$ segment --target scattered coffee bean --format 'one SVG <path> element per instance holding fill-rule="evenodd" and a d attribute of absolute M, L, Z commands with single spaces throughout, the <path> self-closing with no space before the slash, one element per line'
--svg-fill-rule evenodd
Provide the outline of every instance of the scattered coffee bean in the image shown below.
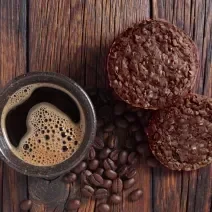
<path fill-rule="evenodd" d="M 127 173 L 125 175 L 128 179 L 133 178 L 137 173 L 136 169 L 132 167 L 129 167 Z"/>
<path fill-rule="evenodd" d="M 70 210 L 76 210 L 80 208 L 80 204 L 81 204 L 80 200 L 76 199 L 72 199 L 74 200 L 69 200 L 67 204 L 67 209 Z"/>
<path fill-rule="evenodd" d="M 93 173 L 88 170 L 84 170 L 81 174 L 80 177 L 82 185 L 83 184 L 89 184 L 89 176 L 93 175 L 91 174 Z"/>
<path fill-rule="evenodd" d="M 112 135 L 108 137 L 107 143 L 109 148 L 112 149 L 116 148 L 118 143 L 118 137 L 114 135 Z"/>
<path fill-rule="evenodd" d="M 123 102 L 119 102 L 115 104 L 117 105 L 114 106 L 114 114 L 117 115 L 122 115 L 124 112 L 126 108 L 126 104 Z"/>
<path fill-rule="evenodd" d="M 106 171 L 107 170 L 112 169 L 112 170 L 116 170 L 117 167 L 113 161 L 114 160 L 112 160 L 109 158 L 108 158 L 104 160 L 103 165 Z"/>
<path fill-rule="evenodd" d="M 123 184 L 124 189 L 128 189 L 132 187 L 135 183 L 135 181 L 136 183 L 135 178 L 130 178 L 132 179 L 125 180 Z"/>
<path fill-rule="evenodd" d="M 147 158 L 146 161 L 146 162 L 148 166 L 153 168 L 160 167 L 160 163 L 159 162 L 155 157 L 151 156 Z"/>
<path fill-rule="evenodd" d="M 109 194 L 107 190 L 108 189 L 101 188 L 96 190 L 94 195 L 96 199 L 102 199 L 107 198 Z"/>
<path fill-rule="evenodd" d="M 137 142 L 141 142 L 143 139 L 143 135 L 141 131 L 137 131 L 135 134 L 135 139 Z"/>
<path fill-rule="evenodd" d="M 109 179 L 113 180 L 117 178 L 117 173 L 115 171 L 111 170 L 106 170 L 105 172 L 105 176 Z"/>
<path fill-rule="evenodd" d="M 94 172 L 100 175 L 103 175 L 104 171 L 104 169 L 103 168 L 99 168 Z"/>
<path fill-rule="evenodd" d="M 130 123 L 132 123 L 136 121 L 136 117 L 133 113 L 127 112 L 129 113 L 124 114 L 125 119 Z"/>
<path fill-rule="evenodd" d="M 107 189 L 109 189 L 112 185 L 112 181 L 110 180 L 105 179 L 103 183 L 104 184 L 100 186 Z"/>
<path fill-rule="evenodd" d="M 119 173 L 117 174 L 121 177 L 123 176 L 127 173 L 128 169 L 128 166 L 126 165 L 124 165 L 120 167 L 117 172 Z"/>
<path fill-rule="evenodd" d="M 111 153 L 111 149 L 107 148 L 105 148 L 101 150 L 99 154 L 99 158 L 102 159 L 106 159 L 109 155 Z"/>
<path fill-rule="evenodd" d="M 117 161 L 119 156 L 120 150 L 113 150 L 110 154 L 110 156 L 109 156 L 111 160 L 116 161 Z"/>
<path fill-rule="evenodd" d="M 105 203 L 102 203 L 98 205 L 98 212 L 110 212 L 110 206 L 109 205 Z"/>
<path fill-rule="evenodd" d="M 94 148 L 100 150 L 104 148 L 104 144 L 103 140 L 99 137 L 96 137 L 93 143 Z"/>
<path fill-rule="evenodd" d="M 81 163 L 74 168 L 73 172 L 77 174 L 79 174 L 87 168 L 87 163 L 83 161 Z"/>
<path fill-rule="evenodd" d="M 128 156 L 128 162 L 130 165 L 134 165 L 138 163 L 139 159 L 138 154 L 135 152 L 131 152 Z"/>
<path fill-rule="evenodd" d="M 94 171 L 98 168 L 99 164 L 99 161 L 95 159 L 91 161 L 88 163 L 88 165 L 89 169 L 93 171 Z"/>
<path fill-rule="evenodd" d="M 122 201 L 122 197 L 121 196 L 116 194 L 112 194 L 112 196 L 110 198 L 110 202 L 113 204 L 120 204 Z"/>
<path fill-rule="evenodd" d="M 123 189 L 123 183 L 121 179 L 119 178 L 118 178 L 114 180 L 112 184 L 112 192 L 115 193 L 121 193 Z"/>
<path fill-rule="evenodd" d="M 99 174 L 93 173 L 95 174 L 90 175 L 89 177 L 89 181 L 92 185 L 97 186 L 98 186 L 102 185 L 104 180 L 103 179 Z"/>
<path fill-rule="evenodd" d="M 95 151 L 94 147 L 91 147 L 88 155 L 88 160 L 92 160 L 95 159 L 96 155 L 96 151 Z"/>
<path fill-rule="evenodd" d="M 115 128 L 115 127 L 112 123 L 108 123 L 110 124 L 105 125 L 104 130 L 104 132 L 112 132 Z"/>
<path fill-rule="evenodd" d="M 20 209 L 23 211 L 27 211 L 31 209 L 32 207 L 32 201 L 30 200 L 25 200 L 21 201 L 20 205 Z"/>
<path fill-rule="evenodd" d="M 129 131 L 130 130 L 132 132 L 136 132 L 142 127 L 137 123 L 133 123 L 130 127 Z"/>
<path fill-rule="evenodd" d="M 127 138 L 124 145 L 127 149 L 131 150 L 135 148 L 135 140 L 132 138 Z"/>
<path fill-rule="evenodd" d="M 91 197 L 94 193 L 95 190 L 90 186 L 89 185 L 85 185 L 82 189 L 81 192 L 84 197 Z"/>
<path fill-rule="evenodd" d="M 73 183 L 75 180 L 76 182 L 77 176 L 76 174 L 71 172 L 71 173 L 66 174 L 63 179 L 65 181 L 63 182 L 69 183 Z"/>
<path fill-rule="evenodd" d="M 128 153 L 127 151 L 123 150 L 119 153 L 119 157 L 118 160 L 119 164 L 123 165 L 127 163 Z"/>
<path fill-rule="evenodd" d="M 125 129 L 128 127 L 129 123 L 127 122 L 128 121 L 122 118 L 117 118 L 115 122 L 117 127 Z"/>
<path fill-rule="evenodd" d="M 142 196 L 143 192 L 141 191 L 143 190 L 137 189 L 133 191 L 129 194 L 129 200 L 134 201 L 135 201 L 139 200 Z"/>

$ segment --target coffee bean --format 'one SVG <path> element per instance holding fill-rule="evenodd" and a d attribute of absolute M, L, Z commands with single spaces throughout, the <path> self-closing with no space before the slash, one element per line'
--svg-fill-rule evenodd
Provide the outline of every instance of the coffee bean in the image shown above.
<path fill-rule="evenodd" d="M 105 172 L 105 176 L 109 179 L 113 180 L 117 178 L 117 173 L 115 171 L 111 170 L 106 170 Z"/>
<path fill-rule="evenodd" d="M 109 155 L 111 153 L 111 149 L 107 148 L 105 148 L 101 150 L 99 154 L 99 158 L 102 159 L 106 159 Z"/>
<path fill-rule="evenodd" d="M 109 205 L 105 203 L 102 203 L 98 205 L 98 212 L 110 212 L 110 206 Z"/>
<path fill-rule="evenodd" d="M 115 122 L 117 127 L 125 129 L 127 128 L 129 124 L 128 124 L 127 120 L 126 120 L 122 118 L 117 118 Z"/>
<path fill-rule="evenodd" d="M 103 165 L 105 170 L 110 170 L 108 169 L 116 170 L 117 167 L 113 161 L 109 158 L 108 158 L 104 160 Z"/>
<path fill-rule="evenodd" d="M 133 178 L 137 173 L 136 169 L 132 167 L 129 167 L 127 173 L 125 175 L 128 179 Z"/>
<path fill-rule="evenodd" d="M 137 142 L 141 142 L 143 139 L 143 135 L 141 131 L 137 131 L 135 134 L 135 139 Z"/>
<path fill-rule="evenodd" d="M 95 159 L 91 161 L 88 163 L 88 165 L 89 169 L 93 171 L 94 171 L 98 168 L 99 164 L 99 161 Z"/>
<path fill-rule="evenodd" d="M 104 132 L 112 132 L 115 128 L 115 127 L 112 123 L 108 123 L 110 124 L 105 125 L 104 130 Z"/>
<path fill-rule="evenodd" d="M 93 143 L 94 148 L 100 150 L 104 148 L 104 144 L 103 140 L 99 137 L 96 137 Z"/>
<path fill-rule="evenodd" d="M 123 150 L 119 153 L 119 157 L 118 160 L 119 164 L 123 165 L 126 164 L 128 156 L 128 152 L 124 150 Z"/>
<path fill-rule="evenodd" d="M 115 115 L 119 115 L 123 114 L 126 108 L 126 104 L 123 102 L 117 102 L 114 107 L 114 113 Z"/>
<path fill-rule="evenodd" d="M 110 156 L 109 156 L 111 160 L 116 161 L 117 161 L 119 156 L 120 150 L 113 150 L 110 154 Z"/>
<path fill-rule="evenodd" d="M 134 185 L 136 181 L 135 182 L 135 178 L 130 178 L 132 179 L 125 180 L 123 184 L 125 190 L 130 188 Z"/>
<path fill-rule="evenodd" d="M 102 175 L 104 173 L 104 169 L 103 168 L 99 168 L 94 172 L 100 175 Z"/>
<path fill-rule="evenodd" d="M 148 166 L 153 168 L 160 167 L 160 163 L 159 162 L 155 157 L 151 156 L 147 158 L 146 162 Z"/>
<path fill-rule="evenodd" d="M 76 182 L 77 176 L 76 174 L 71 172 L 71 173 L 66 174 L 63 179 L 65 181 L 63 182 L 69 183 L 73 183 L 75 180 Z"/>
<path fill-rule="evenodd" d="M 121 196 L 116 194 L 112 194 L 112 196 L 110 198 L 110 202 L 113 204 L 120 204 L 122 201 L 122 197 Z"/>
<path fill-rule="evenodd" d="M 110 180 L 105 179 L 103 183 L 104 184 L 100 186 L 107 189 L 109 189 L 112 185 L 112 181 Z"/>
<path fill-rule="evenodd" d="M 88 170 L 84 170 L 81 174 L 80 177 L 82 185 L 83 184 L 89 184 L 89 176 L 93 175 L 91 174 L 93 173 Z"/>
<path fill-rule="evenodd" d="M 91 147 L 88 155 L 88 160 L 92 160 L 95 159 L 96 155 L 96 151 L 95 151 L 94 147 Z"/>
<path fill-rule="evenodd" d="M 128 156 L 128 162 L 130 165 L 134 165 L 138 163 L 139 159 L 139 157 L 137 153 L 135 152 L 131 152 Z"/>
<path fill-rule="evenodd" d="M 130 123 L 132 123 L 136 121 L 136 117 L 133 113 L 127 112 L 129 113 L 124 114 L 125 119 Z"/>
<path fill-rule="evenodd" d="M 31 209 L 32 207 L 32 201 L 30 200 L 25 200 L 21 201 L 20 205 L 20 209 L 23 211 L 27 211 Z"/>
<path fill-rule="evenodd" d="M 122 192 L 123 188 L 123 183 L 121 179 L 119 178 L 118 178 L 114 180 L 112 184 L 112 192 L 114 193 L 118 193 Z"/>
<path fill-rule="evenodd" d="M 103 188 L 100 188 L 96 190 L 94 195 L 96 199 L 100 199 L 107 198 L 109 194 L 107 190 Z"/>
<path fill-rule="evenodd" d="M 108 137 L 107 143 L 109 148 L 112 149 L 116 148 L 118 143 L 118 137 L 114 135 L 112 135 Z"/>
<path fill-rule="evenodd" d="M 142 196 L 143 192 L 141 191 L 143 190 L 137 189 L 133 191 L 129 194 L 129 200 L 134 201 L 135 201 L 139 200 Z"/>
<path fill-rule="evenodd" d="M 76 210 L 80 208 L 80 204 L 81 204 L 80 200 L 76 199 L 72 199 L 74 200 L 69 200 L 67 205 L 67 209 L 70 210 Z"/>
<path fill-rule="evenodd" d="M 130 130 L 132 132 L 136 132 L 141 128 L 139 124 L 137 123 L 133 123 L 130 127 L 129 131 Z"/>
<path fill-rule="evenodd" d="M 117 174 L 121 177 L 123 176 L 127 173 L 128 169 L 128 166 L 126 165 L 124 165 L 120 167 L 117 172 L 119 173 Z"/>
<path fill-rule="evenodd" d="M 95 190 L 90 186 L 89 185 L 85 185 L 82 189 L 81 192 L 84 197 L 91 197 L 94 193 Z"/>
<path fill-rule="evenodd" d="M 134 139 L 133 138 L 130 138 L 126 139 L 124 146 L 128 149 L 130 150 L 135 149 L 135 143 L 136 143 Z"/>
<path fill-rule="evenodd" d="M 89 181 L 92 185 L 97 186 L 98 186 L 102 185 L 104 180 L 103 179 L 99 174 L 93 173 L 95 174 L 90 175 L 89 177 Z"/>
<path fill-rule="evenodd" d="M 87 163 L 83 161 L 81 163 L 74 168 L 73 172 L 77 174 L 79 174 L 87 168 Z"/>

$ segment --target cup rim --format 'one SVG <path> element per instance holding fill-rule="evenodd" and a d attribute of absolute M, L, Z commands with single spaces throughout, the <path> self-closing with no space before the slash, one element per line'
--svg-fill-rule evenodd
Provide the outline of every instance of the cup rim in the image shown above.
<path fill-rule="evenodd" d="M 1 119 L 3 109 L 7 102 L 9 98 L 8 96 L 11 95 L 19 89 L 24 86 L 36 83 L 49 83 L 57 85 L 65 89 L 71 93 L 75 97 L 77 101 L 81 106 L 85 117 L 85 129 L 84 138 L 78 149 L 76 151 L 70 158 L 62 162 L 62 163 L 51 166 L 37 166 L 27 163 L 20 159 L 12 152 L 4 138 L 1 123 L 0 124 L 0 155 L 3 160 L 11 167 L 17 171 L 21 173 L 29 176 L 49 178 L 56 177 L 67 172 L 72 169 L 80 163 L 85 157 L 95 137 L 96 133 L 96 116 L 94 107 L 90 99 L 86 93 L 81 86 L 79 86 L 76 82 L 62 74 L 51 72 L 29 72 L 31 73 L 24 74 L 15 78 L 6 85 L 0 93 L 0 117 Z"/>

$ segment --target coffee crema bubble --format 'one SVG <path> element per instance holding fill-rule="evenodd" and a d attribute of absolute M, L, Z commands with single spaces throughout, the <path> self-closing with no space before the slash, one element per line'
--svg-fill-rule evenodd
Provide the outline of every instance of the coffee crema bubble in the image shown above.
<path fill-rule="evenodd" d="M 65 106 L 61 104 L 69 104 L 57 98 L 57 92 L 62 92 L 68 94 L 68 97 L 74 100 L 74 97 L 66 90 L 58 86 L 47 83 L 41 83 L 39 84 L 35 84 L 23 87 L 10 97 L 2 113 L 2 127 L 7 130 L 3 130 L 6 135 L 10 148 L 15 155 L 22 160 L 27 163 L 38 166 L 50 166 L 58 164 L 68 159 L 76 152 L 83 140 L 85 128 L 84 124 L 85 122 L 83 113 L 81 108 L 76 101 L 74 101 L 79 111 L 80 118 L 76 123 L 63 111 L 59 107 L 55 106 L 54 102 L 59 101 L 63 109 Z M 9 134 L 7 124 L 7 116 L 18 107 L 21 107 L 22 103 L 28 111 L 25 119 L 26 129 L 23 134 L 16 147 L 10 140 L 8 134 Z M 49 102 L 42 101 L 46 97 L 41 98 L 40 95 L 46 95 L 48 90 L 51 94 L 51 89 L 56 89 L 52 98 L 46 96 Z M 40 89 L 39 92 L 35 90 Z M 29 103 L 26 104 L 27 100 Z"/>

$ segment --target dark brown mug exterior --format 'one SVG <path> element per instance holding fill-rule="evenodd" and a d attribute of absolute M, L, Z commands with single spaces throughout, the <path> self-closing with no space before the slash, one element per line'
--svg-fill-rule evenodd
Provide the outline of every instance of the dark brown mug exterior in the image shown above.
<path fill-rule="evenodd" d="M 0 155 L 2 160 L 6 162 L 9 166 L 13 168 L 17 171 L 23 174 L 30 176 L 48 178 L 53 178 L 65 173 L 72 169 L 79 163 L 84 159 L 91 145 L 96 133 L 96 117 L 94 108 L 88 96 L 82 88 L 75 82 L 69 78 L 63 75 L 57 73 L 47 72 L 33 72 L 18 77 L 13 80 L 1 91 L 0 96 L 0 116 L 10 96 L 22 87 L 30 84 L 39 83 L 49 83 L 57 85 L 69 91 L 76 99 L 81 106 L 85 117 L 85 131 L 84 138 L 78 150 L 68 159 L 59 164 L 52 166 L 35 166 L 27 163 L 15 156 L 10 149 L 5 139 L 4 140 L 3 132 L 0 125 Z"/>

